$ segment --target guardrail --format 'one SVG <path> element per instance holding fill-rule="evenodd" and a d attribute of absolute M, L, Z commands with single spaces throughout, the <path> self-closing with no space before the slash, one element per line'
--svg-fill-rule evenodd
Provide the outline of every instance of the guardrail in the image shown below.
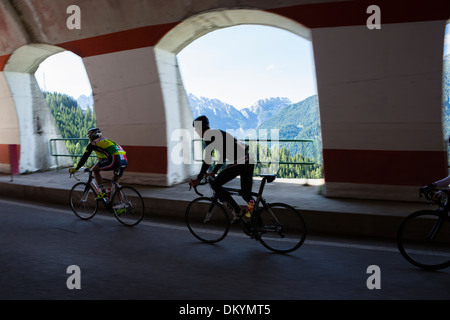
<path fill-rule="evenodd" d="M 316 144 L 314 140 L 306 139 L 281 139 L 273 141 L 269 139 L 239 139 L 247 144 L 250 142 L 256 142 L 256 164 L 270 164 L 272 161 L 260 161 L 260 143 L 266 144 L 275 143 L 312 143 L 313 147 L 314 159 L 317 159 L 317 151 Z M 314 165 L 318 163 L 316 162 L 309 161 L 303 162 L 296 162 L 278 161 L 278 164 L 284 165 L 288 164 L 289 165 Z M 198 141 L 203 141 L 203 139 L 193 139 L 193 142 Z M 195 159 L 193 160 L 201 163 L 202 159 Z M 194 148 L 194 142 L 192 145 L 193 150 L 192 154 L 195 155 Z"/>
<path fill-rule="evenodd" d="M 304 139 L 281 139 L 273 141 L 269 139 L 266 140 L 262 139 L 240 139 L 248 145 L 251 142 L 256 142 L 256 164 L 270 164 L 272 161 L 260 161 L 260 152 L 261 144 L 280 143 L 312 143 L 313 147 L 314 159 L 317 159 L 317 150 L 316 145 L 314 140 Z M 59 153 L 57 149 L 57 142 L 60 141 L 89 141 L 89 138 L 60 138 L 56 139 L 50 139 L 50 152 L 52 157 L 53 155 L 56 159 L 57 170 L 59 170 L 59 164 L 58 157 L 70 157 L 75 158 L 84 156 L 81 154 L 67 154 Z M 285 165 L 314 165 L 317 163 L 313 161 L 295 162 L 281 161 L 277 161 L 278 164 Z M 195 155 L 194 149 L 195 145 L 195 141 L 204 141 L 201 139 L 193 139 L 192 150 L 192 154 Z M 194 156 L 194 161 L 201 162 L 203 159 L 197 159 L 196 160 Z M 96 157 L 94 154 L 89 157 Z"/>
<path fill-rule="evenodd" d="M 59 170 L 59 162 L 58 157 L 70 157 L 74 158 L 81 157 L 84 155 L 82 154 L 62 154 L 58 152 L 57 147 L 57 142 L 60 141 L 66 142 L 67 141 L 85 141 L 89 142 L 89 138 L 59 138 L 57 139 L 50 139 L 49 144 L 50 142 L 50 154 L 55 157 L 57 170 Z M 89 157 L 96 157 L 95 153 Z"/>

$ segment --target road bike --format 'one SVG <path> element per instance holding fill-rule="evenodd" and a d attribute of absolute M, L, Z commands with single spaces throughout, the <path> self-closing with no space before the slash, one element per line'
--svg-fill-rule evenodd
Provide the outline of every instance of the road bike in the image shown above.
<path fill-rule="evenodd" d="M 89 173 L 88 178 L 86 182 L 79 182 L 74 185 L 70 191 L 69 198 L 71 207 L 76 216 L 83 220 L 88 220 L 94 217 L 99 208 L 99 202 L 103 203 L 106 209 L 111 210 L 118 221 L 127 226 L 135 226 L 143 219 L 145 208 L 143 199 L 139 192 L 134 188 L 130 186 L 121 186 L 117 181 L 117 176 L 115 173 L 113 180 L 102 179 L 107 182 L 111 182 L 111 191 L 104 197 L 99 199 L 98 195 L 100 191 L 94 179 L 92 170 L 89 168 L 84 168 L 83 171 Z M 73 174 L 74 178 L 79 181 L 74 172 Z"/>
<path fill-rule="evenodd" d="M 262 196 L 265 184 L 273 182 L 277 176 L 274 175 L 261 175 L 262 179 L 258 194 L 252 191 L 252 196 L 256 198 L 253 211 L 249 220 L 245 216 L 239 217 L 239 221 L 245 234 L 258 241 L 268 249 L 278 253 L 286 253 L 291 252 L 299 248 L 304 242 L 306 235 L 306 225 L 304 220 L 300 213 L 293 207 L 283 203 L 267 203 Z M 207 178 L 201 185 L 209 184 L 212 191 L 212 197 L 204 197 L 197 189 L 195 185 L 194 190 L 200 197 L 195 199 L 187 206 L 185 214 L 185 221 L 190 232 L 198 239 L 207 243 L 215 243 L 224 239 L 228 233 L 230 228 L 230 217 L 224 205 L 218 198 L 211 186 L 212 178 Z M 241 189 L 232 188 L 224 188 L 233 195 L 242 195 Z"/>
<path fill-rule="evenodd" d="M 424 195 L 430 202 L 438 205 L 438 209 L 421 210 L 413 213 L 406 217 L 401 223 L 397 232 L 397 243 L 399 251 L 406 260 L 412 264 L 418 267 L 429 270 L 438 270 L 450 266 L 450 219 L 449 215 L 450 203 L 449 198 L 444 203 L 438 198 L 434 196 L 438 190 L 427 187 L 423 187 L 419 191 L 420 196 Z"/>

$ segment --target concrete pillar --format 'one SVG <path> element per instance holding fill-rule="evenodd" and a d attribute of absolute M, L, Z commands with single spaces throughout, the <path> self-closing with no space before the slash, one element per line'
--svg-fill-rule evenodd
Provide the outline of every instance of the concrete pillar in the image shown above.
<path fill-rule="evenodd" d="M 447 175 L 447 160 L 442 128 L 442 58 L 445 21 L 430 21 L 409 23 L 383 24 L 381 30 L 370 30 L 365 26 L 354 26 L 330 28 L 318 28 L 312 30 L 321 119 L 326 192 L 330 196 L 387 199 L 417 199 L 417 186 L 424 185 Z"/>
<path fill-rule="evenodd" d="M 115 52 L 83 58 L 93 91 L 97 123 L 105 135 L 123 146 L 127 152 L 129 163 L 124 180 L 157 185 L 167 185 L 167 165 L 168 161 L 166 119 L 164 104 L 153 47 L 146 47 L 137 49 Z"/>
<path fill-rule="evenodd" d="M 55 122 L 36 80 L 34 74 L 40 63 L 49 56 L 63 49 L 44 45 L 28 45 L 20 48 L 13 53 L 5 66 L 3 74 L 6 81 L 2 84 L 6 108 L 12 112 L 0 120 L 5 123 L 0 126 L 1 130 L 6 131 L 2 138 L 20 146 L 19 173 L 50 169 L 56 167 L 56 159 L 51 156 L 49 141 L 54 138 L 61 138 Z M 71 161 L 68 157 L 60 160 L 60 165 L 70 165 Z M 58 146 L 61 153 L 67 153 L 65 145 L 61 142 Z M 6 171 L 8 171 L 8 163 L 6 163 Z"/>
<path fill-rule="evenodd" d="M 193 165 L 191 152 L 192 150 L 191 143 L 194 136 L 192 126 L 193 118 L 182 80 L 175 54 L 155 47 L 156 58 L 164 103 L 166 123 L 168 156 L 167 179 L 169 184 L 179 183 L 194 175 L 197 170 Z"/>
<path fill-rule="evenodd" d="M 0 72 L 0 172 L 5 173 L 11 173 L 10 150 L 10 145 L 20 145 L 20 133 L 17 115 L 14 103 L 4 72 Z"/>

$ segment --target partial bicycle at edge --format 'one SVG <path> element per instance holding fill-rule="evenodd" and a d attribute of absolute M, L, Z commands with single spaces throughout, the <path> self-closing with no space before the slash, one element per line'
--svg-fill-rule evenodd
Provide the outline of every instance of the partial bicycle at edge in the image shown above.
<path fill-rule="evenodd" d="M 449 196 L 443 203 L 441 198 L 435 196 L 439 189 L 431 189 L 427 187 L 422 187 L 419 191 L 420 196 L 424 196 L 432 204 L 438 204 L 437 209 L 420 210 L 409 215 L 400 223 L 397 233 L 397 242 L 398 248 L 403 257 L 413 265 L 426 270 L 439 270 L 450 266 L 450 219 L 449 215 L 450 207 L 450 203 Z"/>

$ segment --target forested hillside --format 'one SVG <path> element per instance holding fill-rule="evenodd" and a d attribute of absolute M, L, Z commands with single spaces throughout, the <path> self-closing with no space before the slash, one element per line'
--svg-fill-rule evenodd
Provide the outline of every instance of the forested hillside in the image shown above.
<path fill-rule="evenodd" d="M 295 155 L 300 154 L 316 161 L 322 164 L 322 157 L 321 152 L 322 146 L 321 141 L 318 99 L 317 94 L 297 103 L 288 105 L 279 111 L 276 115 L 259 126 L 257 130 L 265 129 L 269 130 L 274 128 L 279 129 L 279 139 L 304 140 L 313 140 L 315 143 L 291 142 L 281 142 L 280 146 L 285 147 L 290 154 Z"/>
<path fill-rule="evenodd" d="M 96 119 L 95 114 L 91 108 L 87 108 L 84 112 L 78 105 L 77 101 L 71 97 L 65 94 L 44 92 L 43 93 L 51 112 L 54 117 L 62 138 L 87 138 L 87 133 L 88 129 L 96 126 Z M 79 154 L 83 154 L 88 142 L 83 141 L 67 141 L 66 145 L 69 153 L 73 155 Z M 79 158 L 74 158 L 74 164 L 78 161 Z"/>

